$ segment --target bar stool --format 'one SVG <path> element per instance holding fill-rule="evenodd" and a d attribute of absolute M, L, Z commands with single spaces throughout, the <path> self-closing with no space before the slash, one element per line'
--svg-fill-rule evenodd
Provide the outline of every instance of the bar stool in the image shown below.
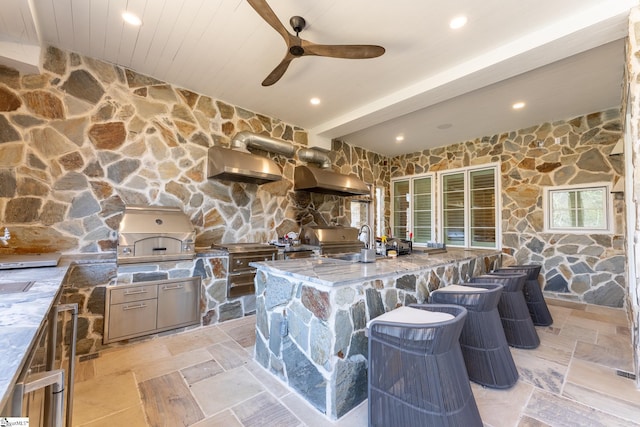
<path fill-rule="evenodd" d="M 534 325 L 543 326 L 548 326 L 553 323 L 553 319 L 545 301 L 538 281 L 538 277 L 541 269 L 541 265 L 532 265 L 514 265 L 501 268 L 494 270 L 497 272 L 507 272 L 511 273 L 515 272 L 527 274 L 527 278 L 523 290 L 528 308 Z"/>
<path fill-rule="evenodd" d="M 433 304 L 411 304 L 388 312 L 370 321 L 368 326 L 369 344 L 368 395 L 369 426 L 479 426 L 483 425 L 470 385 L 459 343 L 459 337 L 468 311 L 462 306 Z"/>
<path fill-rule="evenodd" d="M 527 349 L 538 348 L 540 341 L 530 316 L 524 297 L 523 288 L 527 275 L 519 273 L 509 274 L 503 274 L 489 274 L 476 277 L 469 280 L 473 283 L 497 283 L 503 285 L 503 291 L 497 308 L 500 315 L 501 321 L 508 344 L 513 347 Z"/>
<path fill-rule="evenodd" d="M 452 285 L 441 288 L 431 293 L 430 298 L 430 303 L 439 303 L 460 305 L 466 308 L 468 312 L 460 338 L 460 345 L 470 380 L 487 387 L 502 389 L 512 387 L 517 381 L 519 375 L 508 345 L 497 308 L 503 289 L 502 285 L 495 283 L 484 283 L 468 284 Z"/>

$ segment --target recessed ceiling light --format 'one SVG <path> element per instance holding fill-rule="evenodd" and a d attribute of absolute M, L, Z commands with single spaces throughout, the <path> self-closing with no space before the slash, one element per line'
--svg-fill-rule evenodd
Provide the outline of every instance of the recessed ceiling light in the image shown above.
<path fill-rule="evenodd" d="M 140 26 L 142 23 L 141 19 L 136 15 L 130 12 L 123 12 L 122 15 L 123 20 L 128 23 L 135 26 Z"/>
<path fill-rule="evenodd" d="M 524 108 L 526 104 L 523 102 L 517 102 L 512 105 L 512 108 L 517 110 L 520 109 Z"/>
<path fill-rule="evenodd" d="M 396 139 L 395 137 L 396 142 L 400 142 L 404 141 L 404 136 L 402 135 L 398 135 L 397 137 L 396 135 Z"/>
<path fill-rule="evenodd" d="M 441 130 L 449 129 L 450 128 L 453 126 L 451 123 L 442 123 L 444 124 L 437 125 L 437 128 Z"/>
<path fill-rule="evenodd" d="M 315 97 L 310 99 L 310 103 L 313 105 L 318 105 L 322 102 L 321 101 L 319 98 Z"/>
<path fill-rule="evenodd" d="M 461 15 L 454 18 L 450 21 L 449 25 L 451 29 L 458 29 L 464 26 L 467 22 L 467 17 L 463 15 Z"/>

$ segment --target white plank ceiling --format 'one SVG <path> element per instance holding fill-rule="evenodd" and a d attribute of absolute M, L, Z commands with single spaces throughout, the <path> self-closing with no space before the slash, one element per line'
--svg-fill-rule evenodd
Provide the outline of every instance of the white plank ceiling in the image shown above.
<path fill-rule="evenodd" d="M 312 133 L 311 143 L 326 147 L 330 138 L 341 138 L 349 142 L 390 156 L 525 127 L 545 121 L 563 119 L 620 105 L 624 64 L 624 43 L 629 9 L 638 5 L 638 0 L 451 0 L 269 0 L 272 8 L 288 29 L 290 16 L 302 15 L 309 24 L 300 37 L 322 44 L 378 44 L 387 48 L 384 56 L 361 61 L 307 56 L 294 60 L 282 79 L 270 88 L 260 84 L 285 55 L 285 43 L 245 0 L 0 0 L 0 61 L 13 67 L 18 61 L 31 66 L 32 50 L 50 45 L 111 62 L 177 85 L 306 128 Z M 449 20 L 460 13 L 468 16 L 468 25 L 455 32 L 448 27 Z M 123 11 L 135 12 L 142 20 L 142 27 L 132 27 L 120 18 Z M 514 112 L 509 106 L 520 99 L 528 104 L 524 110 Z M 310 106 L 309 99 L 315 96 L 323 100 L 319 106 Z M 397 134 L 406 136 L 401 145 L 394 142 Z"/>

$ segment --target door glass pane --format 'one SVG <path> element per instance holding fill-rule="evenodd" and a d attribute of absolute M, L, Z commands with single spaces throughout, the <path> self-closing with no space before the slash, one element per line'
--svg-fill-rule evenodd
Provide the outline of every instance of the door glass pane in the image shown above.
<path fill-rule="evenodd" d="M 492 167 L 491 169 L 472 171 L 470 173 L 470 228 L 471 246 L 496 247 L 496 214 L 495 171 Z"/>
<path fill-rule="evenodd" d="M 443 202 L 443 209 L 442 207 L 443 216 L 442 220 L 443 226 L 443 239 L 446 244 L 454 246 L 464 246 L 465 242 L 464 220 L 465 212 L 464 199 L 464 173 L 457 173 L 459 174 L 444 175 L 442 183 L 443 192 L 442 196 Z"/>
<path fill-rule="evenodd" d="M 410 205 L 409 200 L 409 195 L 410 185 L 408 180 L 396 181 L 393 184 L 393 226 L 392 235 L 395 237 L 399 237 L 404 238 L 408 227 L 408 217 Z"/>
<path fill-rule="evenodd" d="M 413 180 L 413 219 L 412 223 L 413 233 L 413 239 L 415 243 L 426 243 L 432 240 L 432 182 L 431 177 L 426 177 L 422 178 L 417 178 Z"/>

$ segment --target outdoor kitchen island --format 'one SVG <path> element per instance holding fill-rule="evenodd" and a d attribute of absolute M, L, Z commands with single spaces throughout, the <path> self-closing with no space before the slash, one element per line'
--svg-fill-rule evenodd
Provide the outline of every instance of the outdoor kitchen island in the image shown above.
<path fill-rule="evenodd" d="M 288 385 L 316 408 L 332 420 L 340 418 L 367 398 L 368 341 L 365 332 L 367 322 L 381 314 L 402 305 L 426 302 L 431 291 L 444 286 L 460 283 L 470 277 L 485 273 L 500 259 L 500 250 L 469 250 L 450 248 L 444 253 L 426 255 L 419 252 L 395 258 L 379 258 L 373 264 L 323 257 L 252 263 L 258 270 L 255 280 L 256 288 L 256 333 L 255 360 Z"/>

